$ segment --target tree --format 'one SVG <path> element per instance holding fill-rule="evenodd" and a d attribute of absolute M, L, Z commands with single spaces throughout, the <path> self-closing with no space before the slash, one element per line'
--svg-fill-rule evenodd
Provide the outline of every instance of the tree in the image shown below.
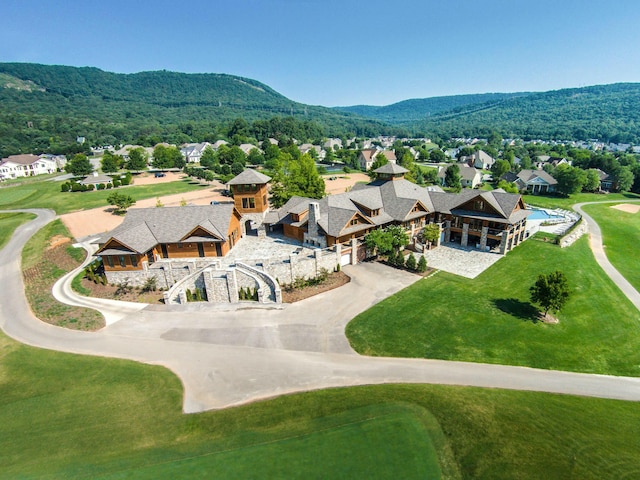
<path fill-rule="evenodd" d="M 429 160 L 434 163 L 441 163 L 446 161 L 446 156 L 442 150 L 433 148 L 430 152 L 429 155 Z"/>
<path fill-rule="evenodd" d="M 121 156 L 112 154 L 108 151 L 105 151 L 101 160 L 101 168 L 104 173 L 110 173 L 117 172 L 120 168 L 122 166 L 123 160 Z"/>
<path fill-rule="evenodd" d="M 424 273 L 427 269 L 427 265 L 426 258 L 422 255 L 421 255 L 417 265 L 417 271 L 420 273 Z"/>
<path fill-rule="evenodd" d="M 380 229 L 375 229 L 370 232 L 366 235 L 364 240 L 367 248 L 375 256 L 379 254 L 386 255 L 393 251 L 392 240 L 391 236 L 387 234 L 384 230 Z"/>
<path fill-rule="evenodd" d="M 598 173 L 595 169 L 590 169 L 586 171 L 586 175 L 585 182 L 582 188 L 583 191 L 590 192 L 595 192 L 599 189 L 600 185 L 600 179 Z"/>
<path fill-rule="evenodd" d="M 125 213 L 128 208 L 137 202 L 130 196 L 116 192 L 112 192 L 107 198 L 107 202 L 111 205 L 117 206 L 113 213 L 120 214 Z"/>
<path fill-rule="evenodd" d="M 558 166 L 555 170 L 554 178 L 556 179 L 558 183 L 556 189 L 561 195 L 568 196 L 580 192 L 586 180 L 587 175 L 585 171 L 579 168 L 563 164 Z"/>
<path fill-rule="evenodd" d="M 440 228 L 436 223 L 432 223 L 425 226 L 422 231 L 422 238 L 430 243 L 428 244 L 432 244 L 437 242 L 440 236 Z"/>
<path fill-rule="evenodd" d="M 616 175 L 617 183 L 617 190 L 621 192 L 629 191 L 634 182 L 634 176 L 630 168 L 626 166 L 622 166 L 618 171 Z"/>
<path fill-rule="evenodd" d="M 415 257 L 413 253 L 411 253 L 408 257 L 406 261 L 406 265 L 407 269 L 414 271 L 416 270 L 417 266 L 417 262 Z"/>
<path fill-rule="evenodd" d="M 549 311 L 558 312 L 564 306 L 570 295 L 570 292 L 567 279 L 563 273 L 558 270 L 547 275 L 540 274 L 534 285 L 530 287 L 531 301 L 540 305 L 544 310 L 545 318 Z"/>
<path fill-rule="evenodd" d="M 282 152 L 277 162 L 274 161 L 270 162 L 275 168 L 270 172 L 272 177 L 271 201 L 274 207 L 278 208 L 293 196 L 301 196 L 319 199 L 325 196 L 325 183 L 318 173 L 315 163 L 309 155 L 302 155 L 297 159 L 293 158 L 290 154 Z"/>
<path fill-rule="evenodd" d="M 136 147 L 129 150 L 129 159 L 126 165 L 126 169 L 132 171 L 141 171 L 147 169 L 148 156 L 147 152 L 141 147 Z"/>
<path fill-rule="evenodd" d="M 65 171 L 75 176 L 87 176 L 91 174 L 94 170 L 92 165 L 86 155 L 82 154 L 76 154 L 65 166 Z"/>
<path fill-rule="evenodd" d="M 216 153 L 212 147 L 209 144 L 204 150 L 201 155 L 200 160 L 200 165 L 207 168 L 211 168 L 215 164 L 217 159 L 216 157 Z"/>
<path fill-rule="evenodd" d="M 513 182 L 509 182 L 503 179 L 500 179 L 497 184 L 497 188 L 503 189 L 505 192 L 510 193 L 518 193 L 518 188 L 517 184 Z"/>
<path fill-rule="evenodd" d="M 175 146 L 170 146 L 166 147 L 160 144 L 155 147 L 153 153 L 153 165 L 154 167 L 162 170 L 172 168 L 183 168 L 185 164 L 185 161 L 179 149 Z"/>
<path fill-rule="evenodd" d="M 379 152 L 375 157 L 374 161 L 371 166 L 370 171 L 373 175 L 373 171 L 385 165 L 389 162 L 388 158 L 383 154 L 385 153 Z"/>
<path fill-rule="evenodd" d="M 445 182 L 446 186 L 452 189 L 453 191 L 458 192 L 462 189 L 460 173 L 459 165 L 455 164 L 450 164 L 447 168 L 445 172 Z"/>
<path fill-rule="evenodd" d="M 498 160 L 491 166 L 491 170 L 494 181 L 498 182 L 501 177 L 505 174 L 510 171 L 511 166 L 509 162 L 505 160 Z"/>

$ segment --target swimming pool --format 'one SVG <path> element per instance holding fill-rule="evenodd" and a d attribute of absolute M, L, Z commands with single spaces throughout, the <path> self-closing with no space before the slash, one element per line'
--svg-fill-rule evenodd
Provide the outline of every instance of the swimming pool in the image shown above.
<path fill-rule="evenodd" d="M 561 215 L 553 215 L 549 213 L 545 210 L 533 209 L 531 209 L 533 213 L 528 216 L 526 220 L 541 220 L 558 219 L 565 218 Z"/>

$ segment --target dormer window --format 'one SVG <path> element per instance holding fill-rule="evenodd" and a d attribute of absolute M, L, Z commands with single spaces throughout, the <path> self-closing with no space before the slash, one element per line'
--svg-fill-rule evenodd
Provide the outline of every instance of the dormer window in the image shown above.
<path fill-rule="evenodd" d="M 479 211 L 485 210 L 484 209 L 484 202 L 480 200 L 476 200 L 475 202 L 474 200 L 474 210 Z"/>

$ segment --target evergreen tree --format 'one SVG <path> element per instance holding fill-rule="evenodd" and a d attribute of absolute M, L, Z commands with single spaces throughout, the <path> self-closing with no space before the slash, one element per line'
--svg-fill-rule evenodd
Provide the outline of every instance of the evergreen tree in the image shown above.
<path fill-rule="evenodd" d="M 406 267 L 410 270 L 415 271 L 417 267 L 417 262 L 415 257 L 413 253 L 411 253 L 408 257 L 406 261 Z"/>
<path fill-rule="evenodd" d="M 427 268 L 427 264 L 426 259 L 423 255 L 421 255 L 417 265 L 417 271 L 421 273 L 422 273 L 426 272 Z"/>

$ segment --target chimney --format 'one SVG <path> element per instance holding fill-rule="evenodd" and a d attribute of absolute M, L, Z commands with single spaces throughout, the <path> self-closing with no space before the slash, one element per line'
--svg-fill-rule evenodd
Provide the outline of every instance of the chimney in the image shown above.
<path fill-rule="evenodd" d="M 308 225 L 308 236 L 314 239 L 318 237 L 318 220 L 320 216 L 319 207 L 319 202 L 309 202 Z"/>

